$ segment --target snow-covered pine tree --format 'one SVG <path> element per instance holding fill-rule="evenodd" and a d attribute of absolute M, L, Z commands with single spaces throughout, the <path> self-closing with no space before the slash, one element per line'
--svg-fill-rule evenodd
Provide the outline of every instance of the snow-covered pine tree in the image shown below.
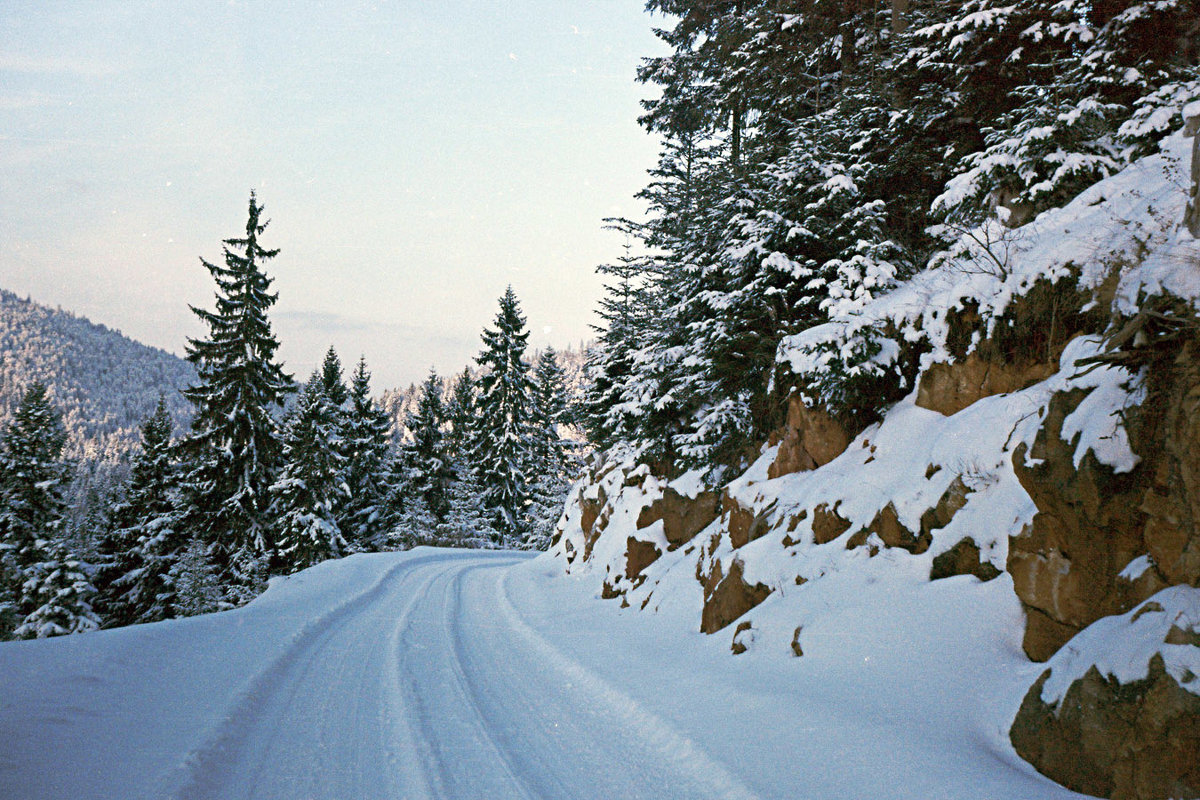
<path fill-rule="evenodd" d="M 352 378 L 342 433 L 346 458 L 345 467 L 345 481 L 350 495 L 343 504 L 337 520 L 351 552 L 371 550 L 371 540 L 395 523 L 389 516 L 387 506 L 387 469 L 391 445 L 390 422 L 386 412 L 372 400 L 370 393 L 370 375 L 364 358 L 360 358 Z"/>
<path fill-rule="evenodd" d="M 107 628 L 176 617 L 181 615 L 172 573 L 189 544 L 179 525 L 178 474 L 171 442 L 171 420 L 162 396 L 156 411 L 142 424 L 142 449 L 134 459 L 124 500 L 113 509 L 111 533 L 104 539 L 101 549 L 102 565 L 95 578 L 99 593 L 96 604 Z"/>
<path fill-rule="evenodd" d="M 484 329 L 482 337 L 485 348 L 475 360 L 484 372 L 478 382 L 477 415 L 471 451 L 476 479 L 483 492 L 483 503 L 491 518 L 500 544 L 520 542 L 526 532 L 529 470 L 535 445 L 532 418 L 534 404 L 533 387 L 524 355 L 529 334 L 515 294 L 510 285 L 501 299 L 494 329 Z"/>
<path fill-rule="evenodd" d="M 445 417 L 447 424 L 446 443 L 448 452 L 453 462 L 456 474 L 460 476 L 465 473 L 465 464 L 471 439 L 471 430 L 475 416 L 475 383 L 468 367 L 455 379 L 445 411 Z"/>
<path fill-rule="evenodd" d="M 422 386 L 417 408 L 409 417 L 407 424 L 413 438 L 406 448 L 408 452 L 407 462 L 412 476 L 409 488 L 410 496 L 419 497 L 427 511 L 439 522 L 445 519 L 450 509 L 449 496 L 451 485 L 455 478 L 442 429 L 445 422 L 445 411 L 441 398 L 441 380 L 432 369 Z"/>
<path fill-rule="evenodd" d="M 64 508 L 62 494 L 71 472 L 60 457 L 67 437 L 60 413 L 51 402 L 42 383 L 31 383 L 0 441 L 0 555 L 4 579 L 0 604 L 6 633 L 18 622 L 14 635 L 27 638 L 48 636 L 90 630 L 99 624 L 89 605 L 93 591 L 82 565 L 68 553 L 60 540 Z"/>
<path fill-rule="evenodd" d="M 566 424 L 569 406 L 564 372 L 558 361 L 558 355 L 551 346 L 539 355 L 534 372 L 534 391 L 535 399 L 533 423 L 535 442 L 530 490 L 529 527 L 523 546 L 535 550 L 548 550 L 553 532 L 559 518 L 570 485 L 568 475 L 573 452 L 569 442 L 562 437 L 560 427 Z"/>
<path fill-rule="evenodd" d="M 534 427 L 535 443 L 534 457 L 538 472 L 561 472 L 566 465 L 568 444 L 560 434 L 560 426 L 567 424 L 568 402 L 565 373 L 558 361 L 558 355 L 552 346 L 548 348 L 539 355 L 533 374 L 534 398 L 532 421 Z"/>
<path fill-rule="evenodd" d="M 320 376 L 322 389 L 334 408 L 340 411 L 348 401 L 349 393 L 344 380 L 341 362 L 335 348 L 331 345 L 324 358 L 320 371 Z"/>
<path fill-rule="evenodd" d="M 493 548 L 501 536 L 493 525 L 493 516 L 484 506 L 481 486 L 477 483 L 474 473 L 463 463 L 449 490 L 449 511 L 444 521 L 436 525 L 440 540 L 453 546 L 475 548 Z"/>
<path fill-rule="evenodd" d="M 274 415 L 294 386 L 275 358 L 278 345 L 266 314 L 278 297 L 269 291 L 271 282 L 261 265 L 279 252 L 265 249 L 258 242 L 267 225 L 255 195 L 251 192 L 245 237 L 225 240 L 223 265 L 202 261 L 217 284 L 215 311 L 191 308 L 209 330 L 206 338 L 189 340 L 186 358 L 196 366 L 198 382 L 184 392 L 195 408 L 191 431 L 181 444 L 186 463 L 182 480 L 187 530 L 207 543 L 213 563 L 220 572 L 227 599 L 235 604 L 246 602 L 262 590 L 272 553 L 266 514 L 271 497 L 268 488 L 275 482 L 280 465 L 279 425 Z"/>
<path fill-rule="evenodd" d="M 99 628 L 101 622 L 89 604 L 96 591 L 88 580 L 86 567 L 69 553 L 60 541 L 38 538 L 32 551 L 35 561 L 27 569 L 27 577 L 22 589 L 20 607 L 30 609 L 12 635 L 16 638 L 30 639 L 89 632 Z"/>
<path fill-rule="evenodd" d="M 317 371 L 310 379 L 286 423 L 282 442 L 283 466 L 278 479 L 270 488 L 273 501 L 270 509 L 273 525 L 275 557 L 272 566 L 287 574 L 299 571 L 326 559 L 342 555 L 347 545 L 338 524 L 335 510 L 349 491 L 343 480 L 344 459 L 337 410 L 328 394 L 323 372 Z"/>
<path fill-rule="evenodd" d="M 1185 102 L 1200 93 L 1194 53 L 1181 44 L 1194 37 L 1200 6 L 1195 0 L 1120 0 L 1098 3 L 1087 0 L 1037 0 L 1015 6 L 991 1 L 967 4 L 963 14 L 926 29 L 922 39 L 923 58 L 934 63 L 950 64 L 994 92 L 994 84 L 1005 79 L 1013 84 L 1001 105 L 971 107 L 980 122 L 984 147 L 968 154 L 959 165 L 959 172 L 934 203 L 939 215 L 954 222 L 977 223 L 997 209 L 1014 228 L 1046 209 L 1062 205 L 1085 188 L 1154 149 Z M 986 26 L 985 37 L 973 29 Z"/>

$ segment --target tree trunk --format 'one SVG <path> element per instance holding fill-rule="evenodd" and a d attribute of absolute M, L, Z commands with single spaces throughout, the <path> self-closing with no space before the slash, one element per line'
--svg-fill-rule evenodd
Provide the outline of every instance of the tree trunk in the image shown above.
<path fill-rule="evenodd" d="M 891 0 L 891 25 L 893 33 L 898 34 L 902 33 L 908 28 L 909 22 L 908 18 L 909 14 L 910 0 Z"/>

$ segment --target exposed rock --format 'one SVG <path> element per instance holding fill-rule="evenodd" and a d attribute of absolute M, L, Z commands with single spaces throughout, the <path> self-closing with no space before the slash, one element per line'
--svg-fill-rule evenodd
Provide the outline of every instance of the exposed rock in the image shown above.
<path fill-rule="evenodd" d="M 774 508 L 774 502 L 767 508 L 758 512 L 744 507 L 733 497 L 726 493 L 722 496 L 722 505 L 728 517 L 727 526 L 731 545 L 735 548 L 741 547 L 765 534 L 769 529 L 769 517 Z"/>
<path fill-rule="evenodd" d="M 821 410 L 807 408 L 798 396 L 793 395 L 788 401 L 787 419 L 782 431 L 773 435 L 771 443 L 778 439 L 779 450 L 774 461 L 768 468 L 768 478 L 773 479 L 782 475 L 814 469 L 830 462 L 845 450 L 851 440 L 847 432 L 832 416 Z"/>
<path fill-rule="evenodd" d="M 629 537 L 627 541 L 625 577 L 632 582 L 643 578 L 642 574 L 643 570 L 659 558 L 662 552 L 655 544 Z"/>
<path fill-rule="evenodd" d="M 711 491 L 702 492 L 694 498 L 685 497 L 669 487 L 665 491 L 662 499 L 663 509 L 662 515 L 664 534 L 672 550 L 687 543 L 719 516 L 719 494 Z"/>
<path fill-rule="evenodd" d="M 981 557 L 981 551 L 972 538 L 968 537 L 961 540 L 952 548 L 933 559 L 930 576 L 930 581 L 960 575 L 972 575 L 986 582 L 1000 575 L 1001 571 Z"/>
<path fill-rule="evenodd" d="M 955 478 L 934 507 L 926 511 L 922 516 L 920 522 L 922 533 L 929 534 L 950 524 L 953 518 L 966 504 L 971 491 L 966 485 L 961 476 Z"/>
<path fill-rule="evenodd" d="M 1010 542 L 1007 570 L 1012 576 L 1016 593 L 1028 610 L 1035 608 L 1056 624 L 1049 626 L 1031 616 L 1024 643 L 1026 653 L 1034 660 L 1045 660 L 1079 630 L 1099 618 L 1128 610 L 1145 596 L 1135 595 L 1129 582 L 1117 579 L 1122 569 L 1146 550 L 1142 540 L 1144 517 L 1137 501 L 1143 490 L 1143 468 L 1119 475 L 1087 453 L 1075 469 L 1073 444 L 1062 440 L 1060 434 L 1065 417 L 1077 407 L 1087 392 L 1076 390 L 1056 395 L 1050 403 L 1044 424 L 1027 456 L 1040 461 L 1031 467 L 1026 466 L 1026 450 L 1020 445 L 1013 456 L 1016 474 L 1038 508 L 1032 524 Z"/>
<path fill-rule="evenodd" d="M 593 547 L 606 527 L 612 510 L 611 506 L 604 505 L 597 519 L 594 520 L 591 526 L 584 528 L 585 536 L 583 556 L 584 561 L 590 560 Z"/>
<path fill-rule="evenodd" d="M 721 495 L 712 491 L 705 491 L 694 497 L 686 497 L 668 486 L 660 497 L 640 510 L 636 525 L 638 529 L 643 529 L 661 520 L 664 532 L 669 544 L 669 549 L 673 550 L 685 544 L 717 518 L 721 510 Z"/>
<path fill-rule="evenodd" d="M 1057 371 L 1057 361 L 1004 363 L 982 357 L 976 350 L 963 359 L 952 363 L 935 363 L 923 372 L 919 381 L 916 405 L 950 416 L 984 397 L 1020 390 L 1046 379 Z"/>
<path fill-rule="evenodd" d="M 748 620 L 740 623 L 737 627 L 734 634 L 731 646 L 731 650 L 734 655 L 738 655 L 747 651 L 749 645 L 753 640 L 752 623 Z"/>
<path fill-rule="evenodd" d="M 636 523 L 636 528 L 639 530 L 646 528 L 662 519 L 663 511 L 663 503 L 662 498 L 658 498 L 648 506 L 644 506 L 640 511 Z"/>
<path fill-rule="evenodd" d="M 603 487 L 597 487 L 598 491 L 597 499 L 593 500 L 585 497 L 580 500 L 581 512 L 581 527 L 585 536 L 584 543 L 583 560 L 586 561 L 590 559 L 592 549 L 607 523 L 608 515 L 612 511 L 608 507 L 606 494 Z"/>
<path fill-rule="evenodd" d="M 1183 628 L 1177 625 L 1172 625 L 1169 630 L 1167 635 L 1164 640 L 1165 644 L 1186 645 L 1200 647 L 1200 631 L 1193 630 L 1188 628 Z"/>
<path fill-rule="evenodd" d="M 1142 498 L 1140 510 L 1147 515 L 1145 538 L 1147 550 L 1167 583 L 1200 584 L 1200 344 L 1191 340 L 1180 348 L 1169 364 L 1151 371 L 1148 406 L 1163 417 L 1156 427 L 1151 419 L 1134 434 L 1141 434 L 1134 443 L 1135 451 L 1152 460 L 1154 485 Z"/>
<path fill-rule="evenodd" d="M 842 535 L 850 528 L 852 523 L 837 513 L 838 503 L 831 510 L 827 504 L 822 503 L 814 508 L 812 527 L 814 542 L 818 544 L 824 544 L 833 541 Z"/>
<path fill-rule="evenodd" d="M 730 565 L 728 575 L 722 575 L 720 562 L 715 563 L 704 586 L 704 601 L 700 632 L 713 633 L 725 627 L 759 604 L 771 594 L 771 588 L 761 583 L 750 585 L 743 580 L 743 567 L 741 561 L 734 559 Z"/>
<path fill-rule="evenodd" d="M 1068 641 L 1079 632 L 1079 628 L 1058 621 L 1036 607 L 1026 606 L 1026 624 L 1022 644 L 1026 655 L 1033 661 L 1045 661 L 1053 655 Z"/>
<path fill-rule="evenodd" d="M 1026 694 L 1010 733 L 1015 750 L 1045 775 L 1075 791 L 1116 800 L 1152 800 L 1183 797 L 1200 797 L 1200 697 L 1182 688 L 1166 670 L 1161 655 L 1152 656 L 1146 679 L 1123 685 L 1093 667 L 1072 684 L 1056 708 L 1042 701 L 1042 688 L 1051 674 L 1048 669 Z"/>
<path fill-rule="evenodd" d="M 1030 528 L 1010 542 L 1008 566 L 1016 591 L 1028 611 L 1035 609 L 1049 619 L 1030 614 L 1024 650 L 1035 660 L 1045 660 L 1074 633 L 1100 617 L 1124 612 L 1169 584 L 1200 584 L 1200 349 L 1195 341 L 1188 341 L 1149 367 L 1146 402 L 1125 419 L 1132 446 L 1143 460 L 1132 472 L 1116 475 L 1089 453 L 1074 467 L 1074 444 L 1061 440 L 1062 423 L 1087 394 L 1081 390 L 1061 393 L 1052 398 L 1044 424 L 1028 454 L 1037 464 L 1026 467 L 1026 451 L 1020 446 L 1014 455 L 1015 472 L 1039 510 Z M 1119 577 L 1126 565 L 1140 555 L 1149 555 L 1152 565 L 1133 581 Z"/>
<path fill-rule="evenodd" d="M 797 626 L 794 631 L 791 647 L 793 654 L 797 657 L 801 657 L 804 655 L 800 641 L 800 637 L 804 626 Z"/>
<path fill-rule="evenodd" d="M 866 543 L 873 533 L 887 547 L 904 549 L 914 554 L 922 554 L 928 549 L 933 537 L 927 532 L 914 533 L 906 528 L 899 520 L 898 513 L 894 505 L 890 502 L 878 512 L 870 524 L 864 529 L 856 533 L 847 543 L 848 550 Z"/>

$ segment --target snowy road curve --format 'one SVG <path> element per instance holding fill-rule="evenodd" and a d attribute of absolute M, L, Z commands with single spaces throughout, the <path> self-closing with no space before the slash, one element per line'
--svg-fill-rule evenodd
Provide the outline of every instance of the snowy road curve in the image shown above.
<path fill-rule="evenodd" d="M 922 618 L 921 630 L 987 630 L 1005 585 L 943 582 L 906 597 L 855 589 L 874 609 L 869 619 L 852 611 L 802 658 L 767 652 L 730 657 L 727 634 L 708 637 L 693 630 L 700 609 L 691 593 L 673 598 L 657 615 L 620 609 L 550 561 L 518 554 L 420 549 L 406 553 L 366 555 L 328 562 L 273 584 L 261 598 L 236 611 L 53 640 L 0 644 L 0 799 L 9 800 L 180 798 L 187 800 L 428 798 L 549 800 L 553 798 L 810 798 L 1027 800 L 1078 797 L 1043 779 L 1011 752 L 1004 725 L 1032 674 L 993 634 L 983 634 L 949 667 L 943 651 L 903 631 L 904 620 Z"/>
<path fill-rule="evenodd" d="M 359 591 L 305 622 L 225 698 L 223 711 L 182 758 L 148 788 L 151 795 L 185 798 L 583 798 L 731 798 L 756 796 L 691 741 L 543 639 L 521 618 L 508 595 L 507 571 L 520 558 L 433 551 L 425 555 L 378 563 L 380 573 Z M 0 770 L 0 797 L 60 797 L 53 786 L 34 787 L 39 776 Z M 88 796 L 130 797 L 129 788 L 94 781 Z"/>
<path fill-rule="evenodd" d="M 251 687 L 217 735 L 193 759 L 177 795 L 186 798 L 405 798 L 752 797 L 714 762 L 695 752 L 664 765 L 660 746 L 664 738 L 687 744 L 661 722 L 645 731 L 627 726 L 633 703 L 558 652 L 523 623 L 506 596 L 504 574 L 511 561 L 441 554 L 407 561 L 388 570 L 376 585 L 320 622 Z"/>

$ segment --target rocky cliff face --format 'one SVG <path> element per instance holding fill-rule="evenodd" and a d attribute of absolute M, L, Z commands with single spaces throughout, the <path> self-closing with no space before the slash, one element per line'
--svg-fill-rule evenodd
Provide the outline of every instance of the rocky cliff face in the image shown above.
<path fill-rule="evenodd" d="M 1147 185 L 1144 171 L 1103 182 L 1070 205 L 1031 222 L 1031 242 L 1005 274 L 966 278 L 952 269 L 884 298 L 852 323 L 862 328 L 874 312 L 878 325 L 925 346 L 913 391 L 865 430 L 850 430 L 799 389 L 787 397 L 786 420 L 745 472 L 722 486 L 705 486 L 694 473 L 668 480 L 621 451 L 600 457 L 571 497 L 553 552 L 569 573 L 599 578 L 602 596 L 649 611 L 668 603 L 693 609 L 698 630 L 727 639 L 735 655 L 768 648 L 804 658 L 806 624 L 820 609 L 822 585 L 851 571 L 872 575 L 870 580 L 999 582 L 1009 584 L 1026 612 L 1018 636 L 1028 659 L 1048 666 L 1021 703 L 1010 734 L 1015 751 L 1053 779 L 1077 791 L 1120 798 L 1200 797 L 1200 457 L 1200 247 L 1178 231 L 1187 199 L 1175 184 Z M 1087 258 L 1060 246 L 1088 230 Z M 848 336 L 847 328 L 803 334 L 799 350 L 824 336 Z M 781 352 L 800 375 L 814 360 Z M 1175 162 L 1191 151 L 1191 141 L 1179 140 Z"/>

